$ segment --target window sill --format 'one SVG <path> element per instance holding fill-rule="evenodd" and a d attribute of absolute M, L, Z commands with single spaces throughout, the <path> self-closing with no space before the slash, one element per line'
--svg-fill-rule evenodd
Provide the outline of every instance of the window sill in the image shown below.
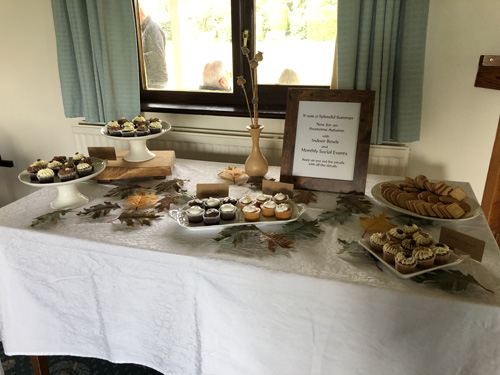
<path fill-rule="evenodd" d="M 230 105 L 214 105 L 194 103 L 185 104 L 167 103 L 155 103 L 141 101 L 141 112 L 148 112 L 173 113 L 182 114 L 205 115 L 218 116 L 245 117 L 249 116 L 248 110 L 246 106 Z M 259 118 L 285 119 L 286 113 L 286 108 L 282 106 L 259 106 Z"/>

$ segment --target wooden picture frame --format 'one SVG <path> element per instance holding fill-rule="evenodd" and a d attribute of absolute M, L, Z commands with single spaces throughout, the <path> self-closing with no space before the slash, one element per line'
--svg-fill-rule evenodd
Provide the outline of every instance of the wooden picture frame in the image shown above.
<path fill-rule="evenodd" d="M 375 91 L 360 90 L 296 89 L 289 89 L 288 93 L 283 148 L 281 164 L 280 181 L 294 184 L 295 188 L 340 193 L 365 193 L 375 95 Z"/>

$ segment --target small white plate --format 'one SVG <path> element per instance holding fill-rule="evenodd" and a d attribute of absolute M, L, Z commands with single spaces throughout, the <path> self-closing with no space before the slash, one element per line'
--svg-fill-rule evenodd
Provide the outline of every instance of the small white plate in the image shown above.
<path fill-rule="evenodd" d="M 374 252 L 371 248 L 368 240 L 358 240 L 358 243 L 375 257 L 390 270 L 400 277 L 406 279 L 429 272 L 453 266 L 462 262 L 462 259 L 457 256 L 453 251 L 450 251 L 450 256 L 447 264 L 442 265 L 437 265 L 431 268 L 423 270 L 418 269 L 415 272 L 407 274 L 403 274 L 396 270 L 394 266 L 390 264 L 383 259 L 382 253 L 378 253 Z"/>
<path fill-rule="evenodd" d="M 447 222 L 453 222 L 469 220 L 479 216 L 481 212 L 481 208 L 478 202 L 470 197 L 465 197 L 464 202 L 470 205 L 471 209 L 462 217 L 458 219 L 439 218 L 439 217 L 424 216 L 395 205 L 389 202 L 384 198 L 380 192 L 380 186 L 384 183 L 389 182 L 397 185 L 400 181 L 387 181 L 376 184 L 372 189 L 371 193 L 374 199 L 378 202 L 398 212 L 411 216 L 429 220 Z"/>
<path fill-rule="evenodd" d="M 198 230 L 202 230 L 218 228 L 223 228 L 232 226 L 247 225 L 255 225 L 259 226 L 261 225 L 284 224 L 296 221 L 306 210 L 306 205 L 301 203 L 296 204 L 294 201 L 288 201 L 292 209 L 292 214 L 291 219 L 285 220 L 279 220 L 273 217 L 269 218 L 261 215 L 259 221 L 254 222 L 246 221 L 240 209 L 237 209 L 236 217 L 234 220 L 228 221 L 221 220 L 220 224 L 212 225 L 204 225 L 203 222 L 194 224 L 189 222 L 187 216 L 186 211 L 190 208 L 187 204 L 178 210 L 172 210 L 168 211 L 170 217 L 174 219 L 179 225 L 188 229 Z"/>

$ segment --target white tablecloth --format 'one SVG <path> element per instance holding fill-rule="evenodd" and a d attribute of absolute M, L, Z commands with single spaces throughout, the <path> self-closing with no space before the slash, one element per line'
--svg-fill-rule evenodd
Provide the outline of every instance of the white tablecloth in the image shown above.
<path fill-rule="evenodd" d="M 48 204 L 58 194 L 55 188 L 47 187 L 0 209 L 0 328 L 6 353 L 10 355 L 69 355 L 99 357 L 118 363 L 138 363 L 154 368 L 165 374 L 273 374 L 500 374 L 500 253 L 483 216 L 466 222 L 449 224 L 451 228 L 485 240 L 487 244 L 482 264 L 469 259 L 455 268 L 471 274 L 494 294 L 474 285 L 461 292 L 446 292 L 432 285 L 425 285 L 402 279 L 382 268 L 382 273 L 367 255 L 340 254 L 337 239 L 357 241 L 363 232 L 356 214 L 344 225 L 321 225 L 326 232 L 314 240 L 296 240 L 294 251 L 270 253 L 256 242 L 239 248 L 213 241 L 220 228 L 195 231 L 184 228 L 166 215 L 148 227 L 131 228 L 117 222 L 105 222 L 118 216 L 119 211 L 97 220 L 68 213 L 58 224 L 30 227 L 33 218 L 51 212 Z M 188 192 L 194 193 L 197 182 L 223 182 L 216 176 L 227 164 L 177 160 L 172 177 L 186 179 Z M 79 185 L 81 191 L 93 200 L 85 207 L 106 201 L 121 202 L 118 198 L 103 198 L 112 186 L 88 182 Z M 304 216 L 307 220 L 335 206 L 335 195 L 318 192 L 318 203 L 310 206 Z M 240 196 L 249 191 L 247 187 L 230 186 L 230 195 Z M 371 215 L 377 215 L 385 209 L 391 217 L 396 214 L 375 202 Z M 388 177 L 368 176 L 367 194 L 373 185 Z M 423 228 L 438 238 L 440 225 Z M 269 176 L 279 178 L 279 168 L 271 168 Z M 145 185 L 153 186 L 160 181 L 147 181 Z"/>

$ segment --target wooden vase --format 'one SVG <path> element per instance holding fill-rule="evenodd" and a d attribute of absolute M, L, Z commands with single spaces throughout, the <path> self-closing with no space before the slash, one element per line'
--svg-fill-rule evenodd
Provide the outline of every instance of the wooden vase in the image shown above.
<path fill-rule="evenodd" d="M 246 127 L 250 133 L 252 141 L 252 149 L 245 163 L 245 171 L 248 176 L 253 177 L 264 177 L 268 171 L 268 163 L 266 159 L 260 150 L 259 141 L 260 135 L 264 127 L 265 126 L 260 125 L 256 129 L 249 126 Z"/>

